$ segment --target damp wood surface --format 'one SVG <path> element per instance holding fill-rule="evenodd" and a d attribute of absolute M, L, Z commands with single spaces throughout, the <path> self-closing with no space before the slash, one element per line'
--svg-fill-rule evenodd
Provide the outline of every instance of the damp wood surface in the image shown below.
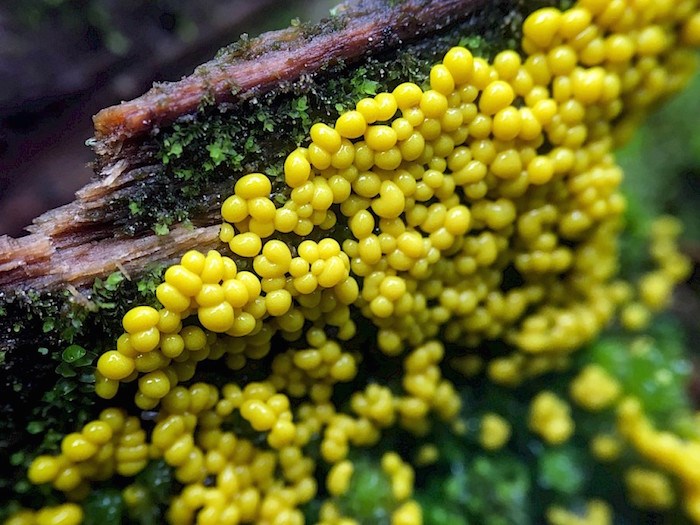
<path fill-rule="evenodd" d="M 481 10 L 510 9 L 514 3 L 505 1 L 492 3 L 481 0 L 408 0 L 398 1 L 362 0 L 341 4 L 330 18 L 315 26 L 296 25 L 230 46 L 181 81 L 158 84 L 139 98 L 104 109 L 94 116 L 95 137 L 90 141 L 96 155 L 94 180 L 77 192 L 73 202 L 39 216 L 28 229 L 31 234 L 22 238 L 0 237 L 0 293 L 31 289 L 41 292 L 60 289 L 66 286 L 89 287 L 96 277 L 103 276 L 118 269 L 134 273 L 151 264 L 172 262 L 181 253 L 196 246 L 203 251 L 217 244 L 218 209 L 210 209 L 198 217 L 190 217 L 197 228 L 175 225 L 167 236 L 158 236 L 150 230 L 134 236 L 124 235 L 115 225 L 128 220 L 129 208 L 113 204 L 134 190 L 135 185 L 147 186 L 149 174 L 163 166 L 152 140 L 164 127 L 196 113 L 203 104 L 236 104 L 270 92 L 283 91 L 304 75 L 315 75 L 332 65 L 351 66 L 376 53 L 388 53 L 407 42 L 420 41 L 468 19 L 479 18 Z"/>

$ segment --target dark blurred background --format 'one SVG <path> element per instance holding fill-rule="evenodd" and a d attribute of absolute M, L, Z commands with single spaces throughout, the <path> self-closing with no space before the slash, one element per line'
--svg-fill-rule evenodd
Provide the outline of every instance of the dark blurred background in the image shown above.
<path fill-rule="evenodd" d="M 264 31 L 286 27 L 294 17 L 304 21 L 321 20 L 338 0 L 3 0 L 0 5 L 0 233 L 19 237 L 34 217 L 49 209 L 71 201 L 75 191 L 90 180 L 92 153 L 85 143 L 93 134 L 91 117 L 102 108 L 136 97 L 147 90 L 154 81 L 177 80 L 214 55 L 219 48 L 238 39 L 244 33 L 254 36 Z"/>

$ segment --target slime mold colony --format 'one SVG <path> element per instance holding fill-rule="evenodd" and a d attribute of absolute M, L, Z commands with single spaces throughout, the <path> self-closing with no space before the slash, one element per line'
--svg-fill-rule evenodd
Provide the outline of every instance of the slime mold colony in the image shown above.
<path fill-rule="evenodd" d="M 611 151 L 626 140 L 649 107 L 682 87 L 694 68 L 693 46 L 700 44 L 700 14 L 693 0 L 579 0 L 570 9 L 543 8 L 532 13 L 523 22 L 521 51 L 504 50 L 489 61 L 455 46 L 430 71 L 429 86 L 403 82 L 390 91 L 360 100 L 333 123 L 314 123 L 308 142 L 288 154 L 284 163 L 284 188 L 277 192 L 266 173 L 251 173 L 237 179 L 221 208 L 220 251 L 189 251 L 165 273 L 155 292 L 161 307 L 135 306 L 123 318 L 124 333 L 97 361 L 95 393 L 108 400 L 124 388 L 133 394 L 133 407 L 112 407 L 61 440 L 60 453 L 36 456 L 26 474 L 32 484 L 53 487 L 51 503 L 42 508 L 17 510 L 6 525 L 76 525 L 88 517 L 82 505 L 94 490 L 117 476 L 125 515 L 137 516 L 149 502 L 149 489 L 131 480 L 155 461 L 171 468 L 174 482 L 164 519 L 173 524 L 302 524 L 311 505 L 319 524 L 387 523 L 405 525 L 440 521 L 426 514 L 414 489 L 417 468 L 436 462 L 442 453 L 434 428 L 459 436 L 470 433 L 461 387 L 478 378 L 505 392 L 547 374 L 563 374 L 573 366 L 575 351 L 594 340 L 615 317 L 629 330 L 640 330 L 668 301 L 674 284 L 686 277 L 690 264 L 676 249 L 677 224 L 669 218 L 656 222 L 651 247 L 658 267 L 634 285 L 617 279 L 619 235 L 626 201 L 619 188 L 623 174 Z M 517 416 L 496 407 L 480 415 L 475 438 L 485 452 L 497 454 L 516 439 L 535 439 L 544 447 L 563 447 L 579 433 L 578 413 L 613 413 L 613 426 L 587 436 L 592 457 L 603 466 L 627 459 L 619 468 L 629 504 L 653 512 L 671 509 L 700 524 L 700 441 L 656 428 L 639 398 L 627 391 L 623 380 L 597 362 L 581 364 L 565 388 L 545 388 L 531 394 L 527 414 Z M 543 517 L 552 525 L 612 524 L 617 509 L 598 495 L 577 512 L 553 502 Z M 382 515 L 358 515 L 348 500 L 372 474 L 385 485 Z M 217 376 L 198 376 L 209 360 L 221 363 Z M 365 450 L 375 450 L 375 463 L 362 459 Z M 502 351 L 485 353 L 480 348 L 496 343 Z"/>

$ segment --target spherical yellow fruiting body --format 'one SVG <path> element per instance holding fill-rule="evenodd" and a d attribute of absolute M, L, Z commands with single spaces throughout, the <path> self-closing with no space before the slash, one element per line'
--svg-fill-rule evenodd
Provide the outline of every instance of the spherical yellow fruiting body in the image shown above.
<path fill-rule="evenodd" d="M 153 308 L 145 306 L 139 306 L 130 310 L 124 317 L 122 322 L 125 332 L 132 334 L 147 330 L 153 327 L 158 323 L 159 319 L 158 311 Z"/>
<path fill-rule="evenodd" d="M 509 423 L 504 419 L 496 414 L 490 413 L 484 416 L 481 422 L 480 435 L 480 442 L 483 447 L 488 450 L 497 450 L 503 447 L 510 437 L 511 431 Z"/>
<path fill-rule="evenodd" d="M 234 187 L 234 193 L 243 199 L 248 200 L 258 197 L 269 197 L 271 190 L 271 183 L 268 177 L 260 173 L 253 173 L 241 177 L 236 183 Z"/>
<path fill-rule="evenodd" d="M 481 94 L 479 104 L 479 108 L 485 115 L 493 115 L 506 108 L 513 102 L 515 95 L 511 85 L 504 81 L 497 80 L 488 84 Z"/>
<path fill-rule="evenodd" d="M 110 379 L 119 380 L 126 378 L 135 370 L 135 364 L 133 359 L 125 356 L 116 351 L 109 351 L 101 355 L 96 366 L 102 375 Z"/>
<path fill-rule="evenodd" d="M 570 417 L 568 405 L 554 394 L 548 391 L 544 391 L 537 395 L 532 402 L 529 417 L 529 427 L 543 437 L 548 443 L 559 444 L 567 440 L 571 435 L 574 429 L 574 423 Z"/>
<path fill-rule="evenodd" d="M 58 476 L 60 469 L 60 463 L 56 458 L 49 456 L 37 456 L 31 464 L 27 474 L 30 481 L 34 484 L 42 484 L 51 482 Z"/>
<path fill-rule="evenodd" d="M 310 132 L 311 141 L 316 144 L 331 154 L 337 152 L 341 145 L 341 136 L 335 129 L 322 123 L 317 123 L 312 126 Z"/>

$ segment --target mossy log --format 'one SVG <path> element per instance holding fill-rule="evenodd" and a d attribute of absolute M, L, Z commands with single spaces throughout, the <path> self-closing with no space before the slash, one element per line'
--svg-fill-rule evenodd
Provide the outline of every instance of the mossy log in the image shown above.
<path fill-rule="evenodd" d="M 0 260 L 0 407 L 7 417 L 0 422 L 0 469 L 9 474 L 0 479 L 0 501 L 5 493 L 15 495 L 19 504 L 32 500 L 36 489 L 30 487 L 24 474 L 34 454 L 57 449 L 62 434 L 79 427 L 110 400 L 118 406 L 127 406 L 134 387 L 138 392 L 134 399 L 149 432 L 153 420 L 159 421 L 151 434 L 158 448 L 162 418 L 169 409 L 174 384 L 193 380 L 194 365 L 203 356 L 217 362 L 229 349 L 214 335 L 180 323 L 195 308 L 202 327 L 232 336 L 230 356 L 240 354 L 239 343 L 251 346 L 243 366 L 227 356 L 226 365 L 234 372 L 220 374 L 217 363 L 202 364 L 196 380 L 234 381 L 260 388 L 257 380 L 272 369 L 269 383 L 278 380 L 294 399 L 308 394 L 317 407 L 337 405 L 333 418 L 346 425 L 342 407 L 349 398 L 361 408 L 349 407 L 368 422 L 369 431 L 352 430 L 337 447 L 334 438 L 320 440 L 319 456 L 330 466 L 347 455 L 346 441 L 360 446 L 375 443 L 379 436 L 402 449 L 408 440 L 402 435 L 380 434 L 396 425 L 397 413 L 408 432 L 429 431 L 428 405 L 441 421 L 463 423 L 464 433 L 457 426 L 443 427 L 449 437 L 453 433 L 471 447 L 474 435 L 467 434 L 473 414 L 481 419 L 481 433 L 495 434 L 486 425 L 485 409 L 508 412 L 511 421 L 497 415 L 490 420 L 501 426 L 495 441 L 480 438 L 482 449 L 494 451 L 510 440 L 516 450 L 506 461 L 536 463 L 539 471 L 524 466 L 520 491 L 538 502 L 537 517 L 550 512 L 549 497 L 539 497 L 540 488 L 575 494 L 580 502 L 584 481 L 572 488 L 557 488 L 542 475 L 550 444 L 557 455 L 576 430 L 582 431 L 568 447 L 573 458 L 580 437 L 592 443 L 592 436 L 611 428 L 609 419 L 591 429 L 577 409 L 613 408 L 614 401 L 622 417 L 619 434 L 640 451 L 656 448 L 634 440 L 637 429 L 648 430 L 647 443 L 662 442 L 666 434 L 652 428 L 640 401 L 624 398 L 622 382 L 605 373 L 579 392 L 580 377 L 588 374 L 579 360 L 552 382 L 549 372 L 562 372 L 568 353 L 596 336 L 602 325 L 610 320 L 615 305 L 630 295 L 628 287 L 609 283 L 617 266 L 617 220 L 623 211 L 623 200 L 611 200 L 608 210 L 606 194 L 596 201 L 605 204 L 603 210 L 589 218 L 601 219 L 589 233 L 583 228 L 561 226 L 561 238 L 568 245 L 559 261 L 547 258 L 547 266 L 552 266 L 551 272 L 538 264 L 524 264 L 522 272 L 515 264 L 539 244 L 539 225 L 517 227 L 527 231 L 513 236 L 515 228 L 494 240 L 488 257 L 465 262 L 460 271 L 456 251 L 449 251 L 466 234 L 471 211 L 461 204 L 443 209 L 441 216 L 456 212 L 433 228 L 433 214 L 426 206 L 421 226 L 426 233 L 438 233 L 426 244 L 422 235 L 407 231 L 413 220 L 407 217 L 435 196 L 441 201 L 466 197 L 475 201 L 473 208 L 477 222 L 483 219 L 483 230 L 504 230 L 519 216 L 551 204 L 555 214 L 569 217 L 568 181 L 520 199 L 528 184 L 544 186 L 559 168 L 562 173 L 585 176 L 576 179 L 576 187 L 587 185 L 589 160 L 606 160 L 611 143 L 585 143 L 586 128 L 566 146 L 570 167 L 545 160 L 545 168 L 529 167 L 521 192 L 510 182 L 524 173 L 518 150 L 503 152 L 506 161 L 513 155 L 518 161 L 492 163 L 495 196 L 500 192 L 509 199 L 495 199 L 495 210 L 478 206 L 493 195 L 485 182 L 479 193 L 455 193 L 456 182 L 433 193 L 432 187 L 441 188 L 448 165 L 453 175 L 461 170 L 446 161 L 455 144 L 463 144 L 474 128 L 465 127 L 460 138 L 445 138 L 447 147 L 421 146 L 415 156 L 411 150 L 402 151 L 394 164 L 379 156 L 392 148 L 398 138 L 377 143 L 375 133 L 386 126 L 365 127 L 367 123 L 389 121 L 395 111 L 378 110 L 362 117 L 367 146 L 377 151 L 376 164 L 383 171 L 420 157 L 418 164 L 431 166 L 415 176 L 427 191 L 400 188 L 396 182 L 375 178 L 381 184 L 371 195 L 373 215 L 341 209 L 343 217 L 313 220 L 321 228 L 276 227 L 268 233 L 253 232 L 258 222 L 272 223 L 271 213 L 259 214 L 262 205 L 276 214 L 277 205 L 287 202 L 293 212 L 309 203 L 306 194 L 293 193 L 288 187 L 300 187 L 312 175 L 310 165 L 301 173 L 285 164 L 283 178 L 280 159 L 295 145 L 304 144 L 313 122 L 332 122 L 358 99 L 394 89 L 399 82 L 411 81 L 426 85 L 426 73 L 447 47 L 460 44 L 489 59 L 497 49 L 523 42 L 524 55 L 534 56 L 528 50 L 531 22 L 543 13 L 537 13 L 526 21 L 523 40 L 515 29 L 537 0 L 500 2 L 407 1 L 397 4 L 388 0 L 341 6 L 330 19 L 315 28 L 296 25 L 293 28 L 239 43 L 181 82 L 156 87 L 140 99 L 105 110 L 95 117 L 96 137 L 93 140 L 97 180 L 79 192 L 77 201 L 36 220 L 31 236 L 4 240 L 7 258 Z M 470 77 L 459 66 L 446 73 L 450 87 L 444 86 L 438 70 L 449 71 L 456 53 L 468 59 L 470 65 L 473 58 L 466 49 L 454 48 L 445 56 L 444 64 L 431 68 L 430 85 L 436 91 L 410 86 L 421 98 L 421 120 L 447 117 L 439 122 L 446 132 L 454 121 L 448 117 L 448 100 L 463 101 L 466 107 L 478 98 L 479 111 L 496 115 L 518 103 L 516 93 L 527 101 L 528 90 L 520 91 L 502 80 L 487 83 L 490 67 L 485 60 L 473 59 L 486 72 L 481 92 L 474 86 L 459 88 L 459 82 Z M 282 440 L 277 439 L 280 419 L 293 426 L 289 398 L 279 414 L 270 400 L 270 417 L 247 417 L 261 400 L 248 397 L 234 416 L 251 425 L 234 430 L 231 436 L 252 437 L 250 431 L 269 431 L 268 444 L 275 450 L 292 445 L 300 449 L 314 443 L 321 426 L 312 425 L 299 439 L 285 430 Z M 362 242 L 373 231 L 375 216 L 380 218 L 380 230 L 392 244 L 394 226 L 403 228 L 396 234 L 396 247 L 386 248 L 373 238 L 375 252 L 388 253 L 387 266 L 398 271 L 408 271 L 414 259 L 426 264 L 408 279 L 373 271 L 383 256 L 360 258 L 356 273 L 363 287 L 349 275 L 353 244 L 342 254 L 336 241 L 298 243 L 300 239 L 342 241 L 353 235 Z M 208 473 L 220 474 L 224 468 L 211 467 L 203 452 L 196 458 L 173 447 L 183 437 L 176 434 L 163 446 L 165 462 L 180 469 L 174 478 L 184 485 L 207 483 Z M 147 464 L 151 450 L 138 438 L 138 456 L 126 456 L 123 451 L 134 451 L 127 424 L 115 425 L 101 445 L 110 440 L 117 444 L 110 451 L 122 476 L 130 476 Z M 665 229 L 670 262 L 661 268 L 670 269 L 641 290 L 651 308 L 666 302 L 672 276 L 684 273 L 684 260 L 674 251 L 677 226 L 667 225 Z M 185 254 L 181 266 L 166 271 L 167 284 L 157 287 L 160 312 L 148 306 L 159 306 L 154 292 L 165 265 L 192 246 L 201 250 L 217 245 L 220 202 L 229 194 L 236 179 L 236 195 L 223 204 L 222 240 L 229 234 L 231 251 L 241 256 L 241 260 L 224 259 L 218 251 Z M 214 407 L 215 394 L 194 384 L 180 411 L 217 425 L 232 412 Z M 343 163 L 337 162 L 312 183 L 321 197 L 305 210 L 327 211 L 331 203 L 353 204 L 348 196 L 323 189 Z M 483 376 L 494 384 L 488 387 L 473 377 L 472 367 L 465 359 L 464 376 L 457 376 L 452 384 L 452 371 L 440 369 L 442 359 L 476 357 L 477 368 L 488 370 Z M 87 448 L 67 437 L 60 444 L 64 457 L 76 463 L 97 457 L 97 447 L 87 436 Z M 416 522 L 422 521 L 417 493 L 415 502 L 390 504 L 392 520 Z M 457 444 L 443 481 L 424 481 L 423 488 L 437 487 L 457 471 L 454 467 L 467 449 Z M 314 370 L 310 387 L 285 371 L 276 372 L 279 364 Z M 587 82 L 578 83 L 581 103 L 602 97 L 603 75 L 593 91 Z M 292 292 L 280 288 L 291 282 L 299 293 L 300 314 L 290 324 L 282 317 L 291 312 Z M 556 469 L 574 473 L 582 471 L 587 459 L 562 462 L 555 455 Z M 338 121 L 331 150 L 340 152 L 347 113 Z M 300 296 L 315 293 L 301 281 L 286 281 L 288 272 L 296 279 L 310 274 L 319 293 L 312 299 Z M 415 301 L 407 292 L 415 284 L 421 316 L 411 316 L 412 303 L 404 308 L 403 298 Z M 601 186 L 616 192 L 620 168 L 600 163 L 612 169 L 608 180 Z M 48 477 L 60 491 L 67 468 L 59 465 Z M 381 414 L 370 413 L 359 405 L 372 403 L 376 387 L 382 406 Z M 310 160 L 316 147 L 328 153 L 317 139 L 322 123 L 311 129 Z M 230 203 L 245 198 L 246 218 L 231 213 Z M 32 474 L 42 464 L 32 461 L 27 480 L 37 485 L 48 480 Z M 436 428 L 434 449 L 450 448 L 440 428 Z M 523 522 L 530 511 L 522 502 L 529 498 L 519 495 L 514 506 L 525 511 L 514 521 Z M 472 284 L 464 275 L 474 273 L 475 263 L 484 266 L 485 274 Z M 499 140 L 520 135 L 520 126 L 494 133 Z M 365 170 L 362 155 L 355 154 L 353 181 Z M 330 495 L 349 490 L 335 489 L 333 467 L 325 480 Z M 514 390 L 527 380 L 542 374 L 542 384 Z M 551 144 L 539 142 L 527 150 L 534 157 Z M 597 403 L 590 392 L 609 390 L 605 401 Z M 243 270 L 253 269 L 261 277 L 251 285 Z M 194 277 L 188 280 L 189 262 L 202 262 Z M 479 356 L 468 356 L 462 352 L 466 345 L 479 348 Z M 463 422 L 458 420 L 463 401 L 467 401 L 469 413 Z M 119 381 L 127 383 L 139 377 L 138 385 L 118 391 Z M 236 243 L 256 236 L 254 250 Z M 477 316 L 479 300 L 494 312 Z M 234 312 L 234 306 L 255 305 L 255 311 Z M 460 315 L 474 324 L 447 324 Z M 598 483 L 593 474 L 580 474 L 592 487 Z M 406 346 L 421 345 L 404 358 L 399 356 Z M 397 90 L 394 102 L 399 107 L 406 84 Z M 499 54 L 494 63 L 504 65 L 501 57 L 508 55 L 519 62 L 513 52 Z M 487 489 L 500 486 L 486 479 L 477 483 Z M 285 243 L 291 229 L 298 249 Z M 292 268 L 293 257 L 304 266 L 299 274 Z M 315 495 L 316 477 L 310 478 L 312 490 L 304 502 Z M 327 304 L 320 288 L 333 289 Z M 524 438 L 514 432 L 529 428 L 531 436 Z M 76 485 L 81 483 L 82 465 L 76 468 Z M 522 332 L 510 331 L 516 322 L 527 328 Z M 114 497 L 129 505 L 126 491 Z M 276 236 L 262 247 L 258 237 Z M 671 383 L 680 384 L 663 362 Z M 406 210 L 406 222 L 391 222 Z M 406 470 L 409 489 L 414 477 L 413 470 Z M 657 366 L 657 361 L 645 355 L 643 363 Z M 620 496 L 611 497 L 611 506 L 619 507 Z M 399 383 L 407 395 L 391 392 Z M 334 391 L 335 382 L 353 382 Z M 483 288 L 479 298 L 467 288 Z M 532 447 L 533 440 L 542 438 L 543 447 Z M 584 155 L 579 174 L 576 154 Z M 429 125 L 419 131 L 430 140 Z M 333 382 L 317 376 L 315 370 L 324 367 L 319 376 L 327 375 Z M 400 452 L 416 459 L 419 451 Z M 683 461 L 673 468 L 684 475 Z M 480 470 L 460 463 L 462 471 Z M 573 261 L 578 269 L 564 275 Z M 280 318 L 260 325 L 257 319 Z M 374 102 L 394 97 L 378 94 Z M 361 186 L 354 195 L 371 193 Z M 296 488 L 302 482 L 286 475 Z M 224 287 L 232 283 L 230 301 Z M 405 198 L 417 195 L 409 208 Z M 245 233 L 233 236 L 233 225 Z M 414 509 L 406 520 L 403 508 Z M 620 114 L 616 112 L 605 118 L 606 123 Z M 315 348 L 296 349 L 305 342 Z M 366 386 L 367 395 L 353 388 Z M 307 367 L 307 354 L 316 361 Z M 86 500 L 85 511 L 91 515 L 90 503 Z M 535 140 L 541 131 L 525 136 Z M 128 333 L 115 341 L 122 328 Z M 519 402 L 522 392 L 530 403 Z M 163 399 L 159 415 L 153 411 Z M 343 352 L 352 360 L 344 364 Z M 143 305 L 124 315 L 135 304 Z M 208 433 L 214 424 L 201 427 Z M 218 285 L 224 276 L 230 283 Z M 331 157 L 326 167 L 341 156 Z M 307 404 L 301 399 L 299 413 Z M 491 512 L 495 505 L 482 505 Z M 327 424 L 324 436 L 335 422 Z"/>
<path fill-rule="evenodd" d="M 95 180 L 77 192 L 75 202 L 43 214 L 29 228 L 31 235 L 17 239 L 0 236 L 0 292 L 8 293 L 16 289 L 45 291 L 63 288 L 68 284 L 80 288 L 90 286 L 94 279 L 119 269 L 138 274 L 140 269 L 154 262 L 167 263 L 177 255 L 196 245 L 204 249 L 215 242 L 219 188 L 213 187 L 206 207 L 188 215 L 187 219 L 197 225 L 212 228 L 194 230 L 175 225 L 167 237 L 158 236 L 133 219 L 128 205 L 134 194 L 146 192 L 154 199 L 160 187 L 149 188 L 151 180 L 164 171 L 155 138 L 169 125 L 187 120 L 207 106 L 227 106 L 236 112 L 262 95 L 281 94 L 297 89 L 311 77 L 337 74 L 339 69 L 348 74 L 369 57 L 389 55 L 401 47 L 424 45 L 431 39 L 456 28 L 474 34 L 491 32 L 501 39 L 509 37 L 509 23 L 522 17 L 523 7 L 512 1 L 488 2 L 484 0 L 411 0 L 396 2 L 381 0 L 342 3 L 329 19 L 315 26 L 298 25 L 235 44 L 179 82 L 157 84 L 140 98 L 101 110 L 94 118 L 95 136 L 90 142 L 96 154 Z"/>
<path fill-rule="evenodd" d="M 430 68 L 451 45 L 466 44 L 476 53 L 488 57 L 503 48 L 516 46 L 523 17 L 540 6 L 559 4 L 553 0 L 532 1 L 516 0 L 362 0 L 339 5 L 328 19 L 317 25 L 301 24 L 233 44 L 180 82 L 157 84 L 141 98 L 105 109 L 95 116 L 95 137 L 89 141 L 95 153 L 94 180 L 77 192 L 75 201 L 35 218 L 29 235 L 21 238 L 0 237 L 0 406 L 8 418 L 0 426 L 3 435 L 21 439 L 21 432 L 33 418 L 51 419 L 57 431 L 70 429 L 70 420 L 80 405 L 71 399 L 93 376 L 62 377 L 58 365 L 62 351 L 74 343 L 92 352 L 107 350 L 121 332 L 121 317 L 134 302 L 155 304 L 154 288 L 164 268 L 193 246 L 204 251 L 218 245 L 221 201 L 232 192 L 234 180 L 246 173 L 280 166 L 285 155 L 305 139 L 313 121 L 334 122 L 341 110 L 362 97 L 392 89 L 402 81 L 425 82 Z M 5 453 L 15 445 L 0 440 L 0 468 L 10 460 Z M 222 140 L 229 149 L 223 162 L 214 155 Z"/>

